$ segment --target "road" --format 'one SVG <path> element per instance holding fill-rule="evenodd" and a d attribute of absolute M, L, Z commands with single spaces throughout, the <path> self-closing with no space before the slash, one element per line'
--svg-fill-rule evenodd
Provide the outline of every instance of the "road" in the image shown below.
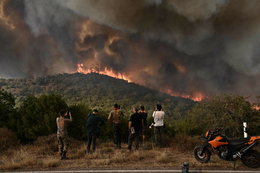
<path fill-rule="evenodd" d="M 24 172 L 19 171 L 19 173 L 180 173 L 183 171 L 179 170 L 174 170 L 168 169 L 170 170 L 165 170 L 161 169 L 161 170 L 156 169 L 152 170 L 147 169 L 143 170 L 122 170 L 124 169 L 116 170 L 111 170 L 113 169 L 105 170 L 99 169 L 93 170 L 95 169 L 91 169 L 89 170 L 69 170 L 51 171 L 22 171 Z M 191 173 L 260 173 L 260 170 L 251 171 L 243 170 L 192 170 L 192 169 L 188 172 Z"/>

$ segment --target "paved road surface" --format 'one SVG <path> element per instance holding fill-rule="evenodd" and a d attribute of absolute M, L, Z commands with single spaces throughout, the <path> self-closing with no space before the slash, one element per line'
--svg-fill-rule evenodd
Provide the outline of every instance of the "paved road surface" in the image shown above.
<path fill-rule="evenodd" d="M 49 171 L 22 171 L 24 172 L 19 171 L 19 173 L 180 173 L 183 171 L 179 170 L 101 170 L 95 169 L 97 170 L 93 170 L 89 169 L 91 170 L 73 170 Z M 192 170 L 192 169 L 188 172 L 191 173 L 260 173 L 260 170 L 256 171 L 231 170 Z"/>

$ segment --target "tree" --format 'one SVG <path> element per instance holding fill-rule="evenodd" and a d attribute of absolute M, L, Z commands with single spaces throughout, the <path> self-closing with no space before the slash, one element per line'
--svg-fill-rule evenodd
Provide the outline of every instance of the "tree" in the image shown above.
<path fill-rule="evenodd" d="M 66 109 L 68 107 L 64 100 L 60 97 L 60 96 L 52 94 L 48 94 L 50 95 L 43 95 L 38 98 L 34 96 L 28 96 L 24 101 L 21 106 L 19 110 L 19 114 L 20 116 L 18 119 L 17 127 L 18 138 L 23 142 L 29 142 L 34 140 L 39 136 L 48 135 L 56 132 L 56 122 L 55 120 L 58 115 L 60 110 L 62 109 Z"/>
<path fill-rule="evenodd" d="M 15 100 L 14 96 L 10 93 L 7 92 L 3 90 L 0 90 L 0 127 L 9 127 L 10 125 L 9 126 L 10 117 L 11 115 L 16 113 L 15 110 Z"/>
<path fill-rule="evenodd" d="M 195 106 L 193 108 L 188 114 L 187 119 L 177 122 L 177 131 L 186 133 L 192 135 L 198 134 L 202 134 L 208 129 L 212 129 L 218 127 L 223 127 L 227 135 L 231 137 L 241 137 L 243 133 L 242 123 L 247 121 L 249 125 L 254 123 L 256 116 L 254 112 L 250 103 L 242 96 L 237 96 L 225 95 L 223 96 L 217 96 L 210 98 L 206 99 Z M 251 126 L 252 129 L 257 128 Z"/>

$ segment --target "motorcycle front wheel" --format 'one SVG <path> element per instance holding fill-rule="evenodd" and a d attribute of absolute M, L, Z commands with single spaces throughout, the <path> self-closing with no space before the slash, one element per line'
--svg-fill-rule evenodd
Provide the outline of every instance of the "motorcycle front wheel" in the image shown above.
<path fill-rule="evenodd" d="M 242 163 L 248 167 L 253 168 L 259 168 L 260 166 L 260 155 L 257 151 L 253 150 L 251 150 L 242 155 L 241 159 Z"/>
<path fill-rule="evenodd" d="M 211 155 L 210 151 L 206 148 L 205 148 L 201 145 L 197 146 L 194 148 L 194 156 L 196 160 L 202 163 L 207 163 L 210 159 Z"/>

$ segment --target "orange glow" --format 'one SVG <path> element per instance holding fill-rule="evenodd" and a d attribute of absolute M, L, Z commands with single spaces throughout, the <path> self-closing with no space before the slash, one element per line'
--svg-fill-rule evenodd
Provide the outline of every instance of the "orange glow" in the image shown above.
<path fill-rule="evenodd" d="M 184 65 L 175 63 L 176 64 L 174 64 L 177 70 L 181 73 L 186 73 L 186 71 L 187 71 L 185 66 Z"/>
<path fill-rule="evenodd" d="M 161 92 L 166 93 L 172 96 L 181 97 L 191 99 L 195 101 L 201 101 L 206 97 L 200 92 L 196 92 L 191 95 L 186 95 L 175 93 L 173 90 L 169 89 L 163 89 L 165 90 L 161 90 Z"/>
<path fill-rule="evenodd" d="M 102 70 L 94 68 L 88 68 L 84 67 L 84 64 L 77 64 L 77 72 L 80 73 L 86 74 L 95 73 L 106 75 L 115 78 L 125 80 L 129 82 L 132 82 L 132 80 L 124 74 L 115 72 L 111 69 L 106 67 Z M 172 96 L 181 97 L 191 99 L 195 101 L 199 101 L 204 100 L 202 99 L 206 97 L 201 93 L 199 92 L 193 93 L 193 95 L 184 95 L 178 94 L 174 92 L 170 89 L 165 89 L 163 90 L 159 90 L 162 92 L 168 94 Z"/>
<path fill-rule="evenodd" d="M 260 106 L 255 105 L 251 107 L 253 108 L 252 109 L 256 110 L 260 110 Z"/>
<path fill-rule="evenodd" d="M 4 9 L 4 5 L 5 7 L 6 0 L 1 0 L 0 3 L 0 21 L 1 21 L 11 29 L 15 29 L 15 27 L 10 21 L 9 17 L 7 16 L 6 15 Z"/>
<path fill-rule="evenodd" d="M 104 70 L 99 70 L 91 68 L 92 69 L 86 69 L 83 64 L 77 64 L 77 72 L 80 73 L 87 74 L 92 73 L 96 73 L 105 75 L 115 78 L 125 80 L 129 82 L 133 82 L 130 79 L 123 74 L 114 72 L 113 70 L 106 67 L 105 68 Z"/>

